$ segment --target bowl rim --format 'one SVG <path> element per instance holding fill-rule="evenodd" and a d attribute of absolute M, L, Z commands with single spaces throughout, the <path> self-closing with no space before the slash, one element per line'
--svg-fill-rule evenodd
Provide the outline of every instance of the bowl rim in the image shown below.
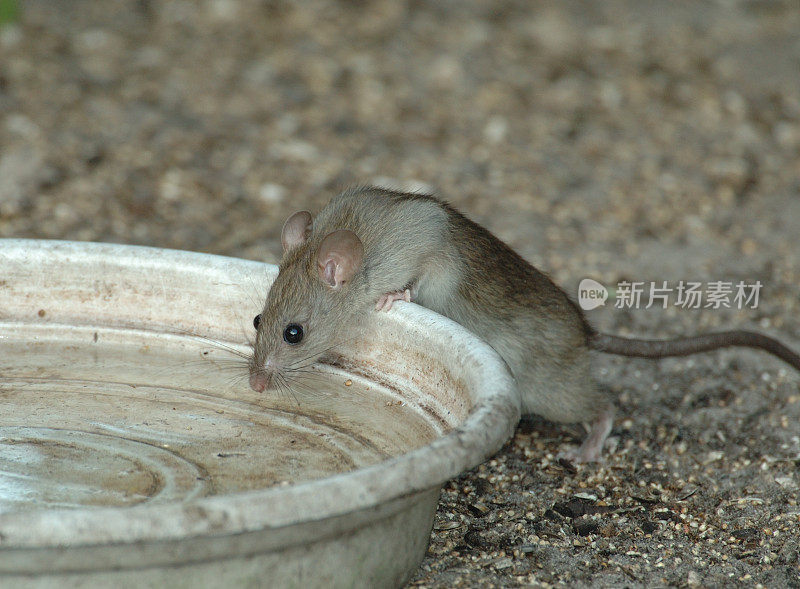
<path fill-rule="evenodd" d="M 457 362 L 475 371 L 481 383 L 477 403 L 461 425 L 424 446 L 368 467 L 296 484 L 160 504 L 141 504 L 123 507 L 92 507 L 69 509 L 48 509 L 0 513 L 0 550 L 32 548 L 161 542 L 174 539 L 240 534 L 266 529 L 274 530 L 356 513 L 439 487 L 448 480 L 481 463 L 497 451 L 513 433 L 520 416 L 520 403 L 515 384 L 503 360 L 490 346 L 455 322 L 415 304 L 398 304 L 384 319 L 398 328 L 414 330 L 422 337 L 442 339 L 442 348 L 457 351 Z M 269 264 L 236 258 L 178 250 L 106 243 L 16 239 L 0 239 L 0 265 L 6 256 L 55 256 L 66 262 L 81 258 L 91 260 L 103 259 L 122 269 L 140 272 L 156 259 L 158 269 L 182 268 L 225 273 L 234 265 L 249 272 L 275 272 L 277 268 Z"/>

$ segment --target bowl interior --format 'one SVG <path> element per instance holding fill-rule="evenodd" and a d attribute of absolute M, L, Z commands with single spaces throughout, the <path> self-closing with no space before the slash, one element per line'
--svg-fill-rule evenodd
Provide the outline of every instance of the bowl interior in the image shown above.
<path fill-rule="evenodd" d="M 83 244 L 18 242 L 1 250 L 4 277 L 0 297 L 0 353 L 4 369 L 0 385 L 0 513 L 47 509 L 167 503 L 295 484 L 370 466 L 426 445 L 463 422 L 474 403 L 474 392 L 427 347 L 398 346 L 400 327 L 389 325 L 339 349 L 330 363 L 316 365 L 285 390 L 255 393 L 248 387 L 246 363 L 253 321 L 277 269 L 262 264 L 159 250 Z"/>

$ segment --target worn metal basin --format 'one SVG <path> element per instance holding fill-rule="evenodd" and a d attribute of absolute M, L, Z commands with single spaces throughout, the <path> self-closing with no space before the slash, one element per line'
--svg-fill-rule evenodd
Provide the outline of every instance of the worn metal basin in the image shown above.
<path fill-rule="evenodd" d="M 375 313 L 362 339 L 343 345 L 329 363 L 317 365 L 291 392 L 257 394 L 248 388 L 245 362 L 252 323 L 277 268 L 254 262 L 193 253 L 118 245 L 25 240 L 0 240 L 0 587 L 173 586 L 177 587 L 228 586 L 397 586 L 409 578 L 425 553 L 441 484 L 486 459 L 510 436 L 520 413 L 513 382 L 498 355 L 458 325 L 415 305 L 399 304 L 389 313 Z"/>

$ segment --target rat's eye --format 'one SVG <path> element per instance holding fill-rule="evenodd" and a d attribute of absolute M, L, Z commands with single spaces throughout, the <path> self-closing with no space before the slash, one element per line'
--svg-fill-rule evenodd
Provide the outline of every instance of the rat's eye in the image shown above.
<path fill-rule="evenodd" d="M 258 330 L 261 320 L 261 315 L 259 314 L 255 316 L 253 320 L 253 324 L 255 329 Z"/>
<path fill-rule="evenodd" d="M 288 343 L 292 345 L 298 344 L 302 341 L 304 334 L 303 329 L 301 325 L 292 323 L 292 324 L 287 325 L 283 333 L 283 339 Z"/>

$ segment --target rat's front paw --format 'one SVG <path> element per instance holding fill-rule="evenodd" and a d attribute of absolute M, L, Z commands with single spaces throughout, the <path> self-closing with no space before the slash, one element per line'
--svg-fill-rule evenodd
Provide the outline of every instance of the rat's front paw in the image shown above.
<path fill-rule="evenodd" d="M 393 303 L 398 300 L 403 300 L 407 302 L 411 302 L 411 293 L 410 289 L 404 289 L 406 290 L 387 293 L 379 298 L 376 304 L 376 310 L 389 311 L 392 307 Z"/>

